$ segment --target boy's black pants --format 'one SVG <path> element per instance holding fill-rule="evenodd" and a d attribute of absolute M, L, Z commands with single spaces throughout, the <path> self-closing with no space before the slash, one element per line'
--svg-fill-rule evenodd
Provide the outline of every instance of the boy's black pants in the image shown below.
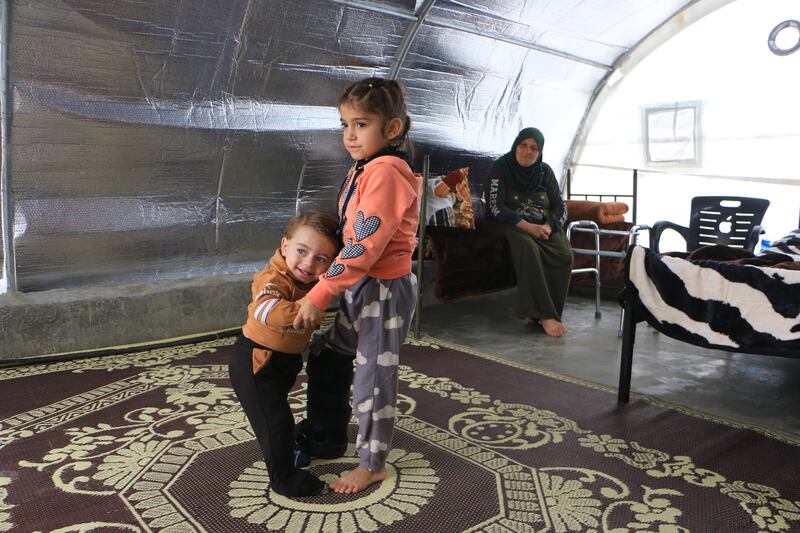
<path fill-rule="evenodd" d="M 283 495 L 306 495 L 309 490 L 320 489 L 324 484 L 310 474 L 295 467 L 293 461 L 294 420 L 288 401 L 288 394 L 302 368 L 302 358 L 299 354 L 273 353 L 268 363 L 254 376 L 252 369 L 252 349 L 260 346 L 241 335 L 237 340 L 229 364 L 229 374 L 235 392 L 251 425 L 262 450 L 273 490 Z"/>

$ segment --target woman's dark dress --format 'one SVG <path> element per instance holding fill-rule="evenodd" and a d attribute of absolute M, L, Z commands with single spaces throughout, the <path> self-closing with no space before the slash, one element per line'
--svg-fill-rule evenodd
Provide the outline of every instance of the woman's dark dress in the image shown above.
<path fill-rule="evenodd" d="M 484 190 L 488 214 L 485 226 L 503 234 L 509 242 L 517 285 L 515 312 L 519 317 L 560 320 L 570 282 L 573 254 L 571 247 L 565 236 L 566 207 L 562 199 L 556 178 L 551 168 L 543 162 L 536 162 L 542 167 L 535 183 L 530 185 L 510 177 L 508 158 L 514 158 L 513 151 L 496 161 L 490 169 Z M 536 239 L 515 226 L 522 219 L 538 224 L 548 222 L 552 229 L 550 238 L 544 241 Z"/>

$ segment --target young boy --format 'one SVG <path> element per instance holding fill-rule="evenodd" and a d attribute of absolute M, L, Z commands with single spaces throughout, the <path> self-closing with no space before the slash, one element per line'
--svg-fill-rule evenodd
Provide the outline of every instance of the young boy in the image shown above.
<path fill-rule="evenodd" d="M 338 252 L 338 219 L 329 213 L 309 212 L 294 217 L 289 221 L 280 246 L 263 270 L 255 274 L 252 286 L 252 301 L 248 307 L 248 318 L 236 343 L 229 365 L 229 375 L 235 391 L 262 449 L 272 488 L 276 493 L 289 497 L 311 496 L 321 493 L 326 484 L 310 473 L 295 467 L 293 463 L 293 444 L 294 420 L 288 401 L 288 394 L 302 368 L 302 355 L 313 332 L 311 328 L 295 329 L 292 325 L 299 308 L 297 301 L 309 291 L 328 268 Z"/>

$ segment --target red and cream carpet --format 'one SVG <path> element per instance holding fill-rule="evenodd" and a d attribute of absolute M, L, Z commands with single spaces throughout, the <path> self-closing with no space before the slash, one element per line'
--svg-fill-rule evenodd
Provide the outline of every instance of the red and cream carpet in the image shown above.
<path fill-rule="evenodd" d="M 271 492 L 259 449 L 227 379 L 227 359 L 234 337 L 186 345 L 63 362 L 0 369 L 0 531 L 114 532 L 153 531 L 426 532 L 567 532 L 800 531 L 800 438 L 746 427 L 635 398 L 627 405 L 618 407 L 613 390 L 427 339 L 406 345 L 401 353 L 399 416 L 385 483 L 357 495 L 328 494 L 294 501 Z M 358 464 L 353 455 L 341 459 L 312 462 L 311 471 L 329 480 Z M 299 419 L 305 409 L 304 375 L 290 398 Z"/>

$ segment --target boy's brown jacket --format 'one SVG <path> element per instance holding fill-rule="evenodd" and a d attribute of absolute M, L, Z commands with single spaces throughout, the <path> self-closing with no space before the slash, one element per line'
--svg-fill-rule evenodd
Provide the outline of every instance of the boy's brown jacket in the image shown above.
<path fill-rule="evenodd" d="M 289 275 L 285 260 L 278 249 L 263 270 L 255 274 L 252 286 L 252 301 L 249 305 L 247 321 L 241 330 L 246 337 L 264 348 L 254 348 L 252 356 L 253 374 L 257 373 L 268 361 L 274 351 L 300 355 L 305 349 L 313 330 L 309 328 L 303 329 L 296 329 L 291 326 L 299 310 L 298 300 L 305 296 L 314 284 L 304 284 L 297 281 Z"/>

